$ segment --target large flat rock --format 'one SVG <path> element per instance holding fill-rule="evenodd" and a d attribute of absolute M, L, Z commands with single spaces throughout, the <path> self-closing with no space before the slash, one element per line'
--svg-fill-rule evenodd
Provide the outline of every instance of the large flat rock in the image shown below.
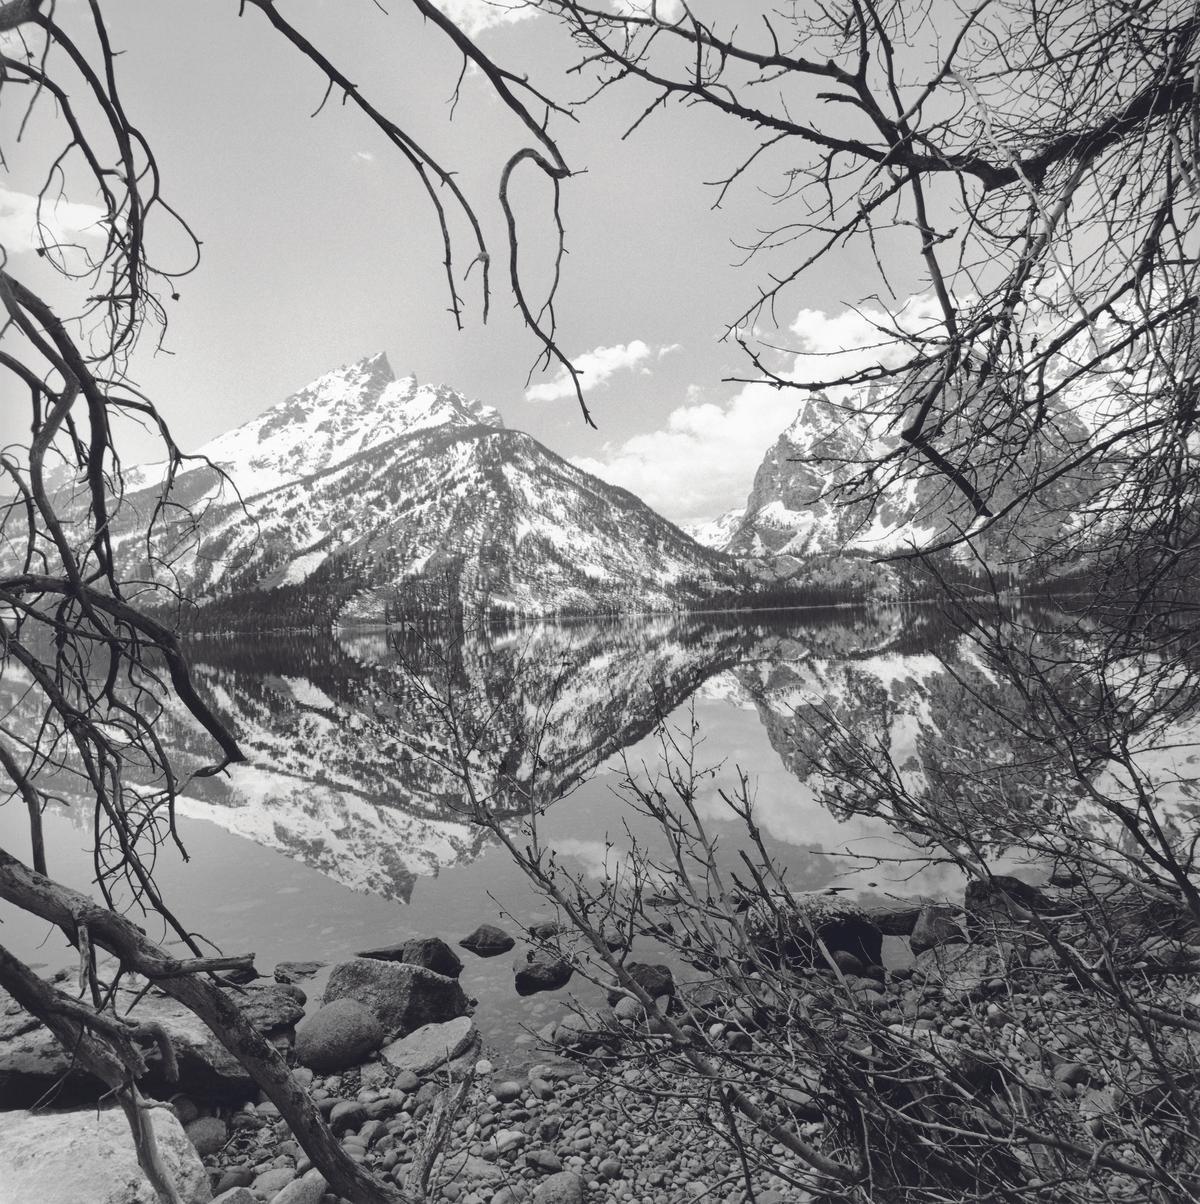
<path fill-rule="evenodd" d="M 149 1071 L 138 1085 L 148 1094 L 171 1094 L 180 1091 L 203 1098 L 241 1099 L 257 1091 L 255 1083 L 198 1016 L 173 998 L 152 991 L 138 1001 L 130 1014 L 131 1018 L 158 1023 L 167 1033 L 179 1062 L 179 1084 L 167 1082 L 154 1044 L 144 1045 Z M 0 1020 L 0 1109 L 32 1106 L 49 1088 L 61 1083 L 53 1098 L 58 1105 L 98 1100 L 107 1091 L 100 1082 L 76 1068 L 68 1054 L 49 1031 L 6 998 Z M 304 1011 L 284 990 L 253 987 L 231 993 L 259 1029 L 267 1034 L 287 1029 Z M 117 1009 L 123 1014 L 136 996 L 121 992 Z"/>
<path fill-rule="evenodd" d="M 477 1047 L 479 1042 L 479 1033 L 470 1017 L 463 1016 L 445 1022 L 424 1025 L 408 1035 L 392 1042 L 383 1048 L 382 1057 L 399 1070 L 406 1070 L 418 1075 L 424 1075 Z"/>
<path fill-rule="evenodd" d="M 139 1167 L 126 1115 L 119 1107 L 57 1112 L 8 1112 L 0 1122 L 0 1198 L 7 1204 L 137 1204 L 158 1204 L 159 1200 Z M 149 1109 L 161 1158 L 175 1183 L 184 1204 L 207 1204 L 211 1199 L 208 1175 L 199 1157 L 173 1113 L 164 1107 Z"/>

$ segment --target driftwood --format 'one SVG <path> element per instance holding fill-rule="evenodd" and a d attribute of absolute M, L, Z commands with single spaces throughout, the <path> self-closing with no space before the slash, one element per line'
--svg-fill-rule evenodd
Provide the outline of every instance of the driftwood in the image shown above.
<path fill-rule="evenodd" d="M 41 1019 L 80 1065 L 107 1085 L 120 1103 L 130 1126 L 138 1161 L 144 1174 L 164 1204 L 181 1204 L 180 1198 L 160 1155 L 152 1123 L 135 1079 L 145 1067 L 144 1059 L 132 1040 L 133 1035 L 153 1035 L 169 1052 L 170 1048 L 163 1033 L 139 1034 L 137 1025 L 124 1025 L 117 1017 L 96 1012 L 45 983 L 0 945 L 0 983 L 25 1010 Z"/>
<path fill-rule="evenodd" d="M 409 1196 L 374 1179 L 346 1154 L 277 1050 L 258 1032 L 216 982 L 200 974 L 185 972 L 185 964 L 168 954 L 125 917 L 99 905 L 85 895 L 49 880 L 0 848 L 0 898 L 61 928 L 75 942 L 82 928 L 93 944 L 117 957 L 124 968 L 149 978 L 199 1016 L 275 1105 L 333 1193 L 361 1204 L 408 1204 Z M 50 988 L 11 956 L 0 962 L 5 986 L 23 1006 L 45 1023 L 93 1074 L 117 1089 L 136 1136 L 145 1124 L 145 1110 L 139 1107 L 131 1069 L 113 1050 L 121 1035 L 119 1021 L 94 1013 Z M 168 1204 L 176 1199 L 155 1182 L 155 1188 Z"/>

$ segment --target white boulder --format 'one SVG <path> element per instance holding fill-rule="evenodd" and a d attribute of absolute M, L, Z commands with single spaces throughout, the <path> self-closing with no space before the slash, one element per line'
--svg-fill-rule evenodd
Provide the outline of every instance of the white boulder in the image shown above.
<path fill-rule="evenodd" d="M 5 1112 L 0 1126 L 0 1198 L 7 1204 L 35 1201 L 39 1204 L 158 1204 L 158 1197 L 140 1168 L 127 1119 L 121 1107 L 54 1112 Z M 149 1110 L 161 1159 L 185 1204 L 207 1204 L 212 1199 L 208 1176 L 197 1152 L 174 1115 L 168 1108 L 156 1107 Z"/>

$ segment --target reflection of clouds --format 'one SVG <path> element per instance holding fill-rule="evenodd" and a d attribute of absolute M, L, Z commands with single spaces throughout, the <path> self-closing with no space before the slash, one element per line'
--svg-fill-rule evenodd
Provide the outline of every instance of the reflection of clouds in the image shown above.
<path fill-rule="evenodd" d="M 628 853 L 602 840 L 556 837 L 553 846 L 554 852 L 561 857 L 571 858 L 578 863 L 583 873 L 592 878 L 599 880 L 611 875 L 619 869 L 624 870 L 630 865 L 630 859 Z"/>
<path fill-rule="evenodd" d="M 553 842 L 553 849 L 558 856 L 568 858 L 574 861 L 583 875 L 598 882 L 607 880 L 619 885 L 632 883 L 635 861 L 628 850 L 599 839 L 560 838 L 556 837 Z M 655 870 L 647 868 L 643 860 L 640 872 L 642 880 L 652 890 L 664 889 L 667 885 L 667 878 Z"/>

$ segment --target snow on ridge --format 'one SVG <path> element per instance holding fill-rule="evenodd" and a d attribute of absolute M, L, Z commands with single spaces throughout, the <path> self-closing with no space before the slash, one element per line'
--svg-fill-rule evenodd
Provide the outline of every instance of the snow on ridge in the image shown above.
<path fill-rule="evenodd" d="M 336 703 L 307 677 L 298 677 L 283 675 L 282 680 L 286 682 L 297 702 L 302 705 L 319 709 L 333 711 L 338 709 Z"/>
<path fill-rule="evenodd" d="M 347 459 L 407 435 L 446 424 L 463 426 L 482 425 L 503 429 L 499 412 L 444 385 L 420 384 L 413 375 L 396 379 L 385 353 L 381 352 L 328 372 L 241 425 L 208 441 L 196 453 L 224 471 L 243 499 L 269 492 L 303 477 L 316 475 Z M 160 486 L 164 465 L 131 466 L 126 475 L 126 493 Z M 233 492 L 205 466 L 197 464 L 189 471 L 214 477 L 206 497 L 232 501 Z"/>
<path fill-rule="evenodd" d="M 745 506 L 728 511 L 715 519 L 690 523 L 681 528 L 688 536 L 701 545 L 722 551 L 726 550 L 734 534 L 737 530 L 746 512 Z"/>

